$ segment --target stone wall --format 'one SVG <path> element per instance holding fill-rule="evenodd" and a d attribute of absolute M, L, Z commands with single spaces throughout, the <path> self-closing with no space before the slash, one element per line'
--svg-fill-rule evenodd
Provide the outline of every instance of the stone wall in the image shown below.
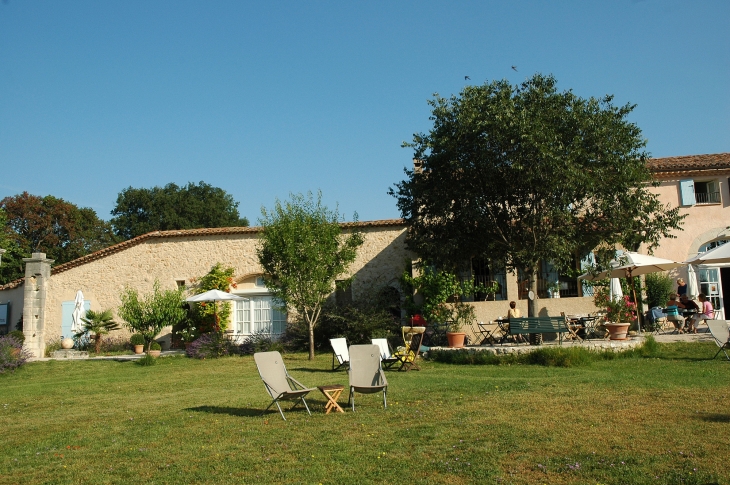
<path fill-rule="evenodd" d="M 205 230 L 179 232 L 185 236 L 175 236 L 173 231 L 162 233 L 158 236 L 145 238 L 140 242 L 116 251 L 107 251 L 103 256 L 58 272 L 50 278 L 45 308 L 45 341 L 56 338 L 60 335 L 62 320 L 62 302 L 73 300 L 77 291 L 82 290 L 86 300 L 91 301 L 91 310 L 117 309 L 121 302 L 120 295 L 127 284 L 143 294 L 151 291 L 156 279 L 164 290 L 175 288 L 178 281 L 185 281 L 205 275 L 215 263 L 235 267 L 235 280 L 242 281 L 262 272 L 255 251 L 258 239 L 258 229 L 252 228 L 246 232 L 231 234 L 207 234 Z M 397 280 L 411 255 L 405 248 L 405 226 L 391 223 L 382 225 L 363 223 L 364 245 L 359 249 L 357 258 L 344 278 L 354 275 L 352 290 L 354 299 L 366 296 L 369 289 L 390 285 L 397 286 Z"/>

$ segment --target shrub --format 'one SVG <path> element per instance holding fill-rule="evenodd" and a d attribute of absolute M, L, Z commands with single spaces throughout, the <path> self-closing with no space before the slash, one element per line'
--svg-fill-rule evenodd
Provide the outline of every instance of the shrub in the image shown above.
<path fill-rule="evenodd" d="M 161 350 L 161 345 L 156 341 L 152 341 L 149 348 L 151 350 L 156 350 L 154 351 Z"/>
<path fill-rule="evenodd" d="M 269 334 L 261 332 L 252 335 L 246 338 L 243 343 L 238 346 L 237 352 L 243 355 L 250 355 L 257 352 L 278 351 L 283 351 L 284 347 L 281 343 L 273 340 Z"/>
<path fill-rule="evenodd" d="M 488 352 L 465 349 L 456 351 L 438 350 L 430 350 L 427 355 L 428 359 L 442 363 L 468 365 L 493 365 L 516 364 L 538 365 L 550 367 L 575 367 L 587 365 L 594 361 L 609 360 L 620 358 L 650 358 L 655 357 L 659 354 L 660 346 L 652 336 L 647 336 L 643 344 L 639 347 L 621 352 L 614 352 L 609 350 L 599 351 L 594 351 L 581 347 L 543 347 L 524 354 L 514 354 L 496 355 Z"/>
<path fill-rule="evenodd" d="M 157 364 L 157 362 L 156 358 L 148 354 L 146 354 L 135 362 L 141 366 L 152 366 Z"/>
<path fill-rule="evenodd" d="M 138 333 L 136 333 L 131 336 L 130 341 L 131 345 L 144 345 L 145 343 L 145 339 L 143 335 Z"/>
<path fill-rule="evenodd" d="M 235 345 L 231 342 L 221 333 L 214 332 L 204 334 L 190 344 L 185 352 L 188 357 L 201 359 L 210 358 L 216 358 L 232 354 L 236 352 Z"/>
<path fill-rule="evenodd" d="M 20 330 L 14 330 L 9 333 L 10 336 L 12 336 L 22 344 L 23 344 L 25 340 L 25 336 L 23 332 Z"/>
<path fill-rule="evenodd" d="M 23 343 L 11 335 L 6 335 L 1 337 L 0 338 L 0 374 L 9 371 L 13 371 L 27 362 L 31 355 L 28 350 L 23 348 Z"/>
<path fill-rule="evenodd" d="M 101 346 L 100 353 L 125 353 L 129 352 L 130 340 L 124 336 L 118 335 L 116 336 L 107 337 L 102 340 Z"/>
<path fill-rule="evenodd" d="M 54 338 L 46 343 L 45 352 L 45 357 L 51 357 L 54 352 L 62 349 L 61 338 Z"/>
<path fill-rule="evenodd" d="M 649 308 L 653 308 L 659 306 L 664 306 L 669 299 L 669 296 L 673 291 L 674 284 L 671 278 L 664 273 L 650 273 L 645 276 L 646 285 L 647 303 Z"/>

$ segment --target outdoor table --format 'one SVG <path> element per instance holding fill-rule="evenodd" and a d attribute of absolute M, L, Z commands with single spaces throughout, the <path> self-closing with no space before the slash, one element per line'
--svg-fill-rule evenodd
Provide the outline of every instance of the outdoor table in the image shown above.
<path fill-rule="evenodd" d="M 494 320 L 498 327 L 501 332 L 499 343 L 502 344 L 508 341 L 511 336 L 509 325 L 509 319 L 500 317 Z"/>
<path fill-rule="evenodd" d="M 435 323 L 426 327 L 426 332 L 429 337 L 428 344 L 430 346 L 440 345 L 444 345 L 447 340 L 446 335 L 449 325 L 448 323 Z M 431 331 L 429 333 L 429 327 Z"/>
<path fill-rule="evenodd" d="M 489 343 L 491 338 L 493 342 L 494 338 L 493 334 L 496 329 L 492 327 L 491 323 L 484 324 L 486 323 L 480 321 L 477 324 L 479 333 L 482 337 L 478 345 L 485 345 L 485 343 Z"/>
<path fill-rule="evenodd" d="M 344 389 L 343 385 L 336 384 L 332 385 L 318 386 L 318 389 L 324 394 L 328 401 L 325 406 L 325 414 L 329 414 L 333 409 L 344 414 L 344 410 L 338 405 L 337 401 Z"/>

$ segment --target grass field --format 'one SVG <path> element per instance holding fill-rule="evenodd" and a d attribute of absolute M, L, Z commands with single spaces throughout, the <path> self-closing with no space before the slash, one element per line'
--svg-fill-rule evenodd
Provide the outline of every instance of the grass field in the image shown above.
<path fill-rule="evenodd" d="M 180 357 L 163 358 L 153 367 L 110 361 L 32 362 L 13 374 L 0 375 L 0 483 L 311 483 L 333 484 L 372 483 L 619 484 L 685 484 L 730 483 L 730 361 L 710 360 L 717 348 L 711 344 L 661 344 L 658 357 L 598 361 L 570 368 L 529 365 L 456 365 L 425 362 L 420 372 L 389 372 L 389 408 L 382 409 L 382 395 L 358 395 L 356 413 L 323 415 L 324 397 L 317 392 L 310 394 L 312 417 L 300 408 L 287 413 L 286 423 L 275 411 L 260 416 L 269 402 L 251 356 L 199 361 Z M 304 354 L 286 354 L 285 359 L 291 375 L 310 386 L 338 383 L 348 385 L 345 371 L 330 372 L 330 355 L 320 355 L 311 363 Z"/>

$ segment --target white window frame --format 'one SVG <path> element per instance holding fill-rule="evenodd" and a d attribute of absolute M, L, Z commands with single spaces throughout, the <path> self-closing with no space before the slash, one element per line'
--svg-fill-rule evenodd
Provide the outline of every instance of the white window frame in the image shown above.
<path fill-rule="evenodd" d="M 268 293 L 254 292 L 256 293 L 247 292 L 249 293 L 237 293 L 237 296 L 243 297 L 245 300 L 234 301 L 233 322 L 234 337 L 241 339 L 260 332 L 273 337 L 277 337 L 284 333 L 286 327 L 287 317 L 286 312 L 282 312 L 275 308 L 273 301 L 273 297 Z"/>

